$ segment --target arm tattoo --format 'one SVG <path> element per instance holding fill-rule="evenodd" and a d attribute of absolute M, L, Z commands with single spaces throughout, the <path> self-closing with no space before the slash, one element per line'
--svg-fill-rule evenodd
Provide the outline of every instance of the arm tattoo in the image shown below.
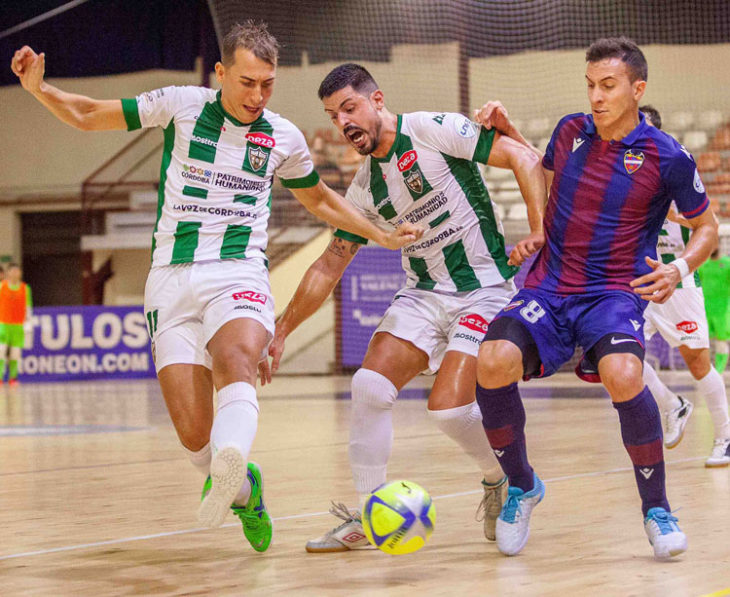
<path fill-rule="evenodd" d="M 345 240 L 335 237 L 332 241 L 328 248 L 328 250 L 337 256 L 341 258 L 345 256 Z"/>

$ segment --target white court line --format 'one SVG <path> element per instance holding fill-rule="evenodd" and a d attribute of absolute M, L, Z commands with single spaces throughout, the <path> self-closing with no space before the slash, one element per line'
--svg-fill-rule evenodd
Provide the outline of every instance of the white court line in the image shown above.
<path fill-rule="evenodd" d="M 181 530 L 102 541 L 82 544 L 78 544 L 60 547 L 0 556 L 0 561 L 25 557 L 85 549 L 95 547 L 113 545 L 137 541 L 181 535 L 213 530 L 208 528 L 193 528 Z M 542 480 L 546 483 L 552 483 L 588 477 L 593 477 L 624 472 L 632 471 L 634 467 L 622 467 L 603 471 L 597 471 L 552 478 Z M 330 511 L 291 515 L 273 518 L 274 521 L 310 518 L 327 515 Z M 457 497 L 461 497 L 481 493 L 481 489 L 440 495 L 433 498 L 435 500 L 447 499 Z M 680 464 L 704 459 L 706 457 L 693 457 L 670 461 L 665 461 L 666 465 Z M 241 523 L 228 523 L 218 528 L 228 528 L 237 526 Z"/>

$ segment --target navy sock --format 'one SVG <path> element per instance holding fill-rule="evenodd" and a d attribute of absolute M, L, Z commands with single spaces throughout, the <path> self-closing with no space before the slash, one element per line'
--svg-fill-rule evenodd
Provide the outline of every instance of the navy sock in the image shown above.
<path fill-rule="evenodd" d="M 477 384 L 476 398 L 482 413 L 483 423 L 489 442 L 503 470 L 508 477 L 510 486 L 518 487 L 526 492 L 534 488 L 534 473 L 528 461 L 524 431 L 526 418 L 517 383 L 495 389 L 486 389 Z"/>
<path fill-rule="evenodd" d="M 666 497 L 665 482 L 665 467 L 663 455 L 662 430 L 659 409 L 647 386 L 640 393 L 629 401 L 613 403 L 618 412 L 623 442 L 634 466 L 635 477 L 642 502 L 642 510 L 645 517 L 649 509 L 660 506 L 669 512 L 670 508 Z"/>

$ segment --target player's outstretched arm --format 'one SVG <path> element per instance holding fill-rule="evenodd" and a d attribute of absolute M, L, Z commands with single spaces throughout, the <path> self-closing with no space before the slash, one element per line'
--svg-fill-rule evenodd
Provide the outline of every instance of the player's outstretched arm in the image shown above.
<path fill-rule="evenodd" d="M 510 265 L 520 265 L 544 245 L 543 219 L 545 206 L 547 201 L 547 188 L 544 171 L 539 157 L 532 149 L 504 135 L 496 134 L 487 163 L 492 166 L 511 169 L 514 173 L 527 208 L 527 213 L 530 230 L 530 235 L 517 243 L 510 255 L 509 261 Z"/>
<path fill-rule="evenodd" d="M 45 63 L 45 54 L 36 54 L 29 46 L 25 46 L 14 53 L 11 63 L 11 69 L 18 77 L 22 86 L 61 121 L 81 130 L 89 131 L 98 130 L 126 130 L 127 127 L 120 100 L 98 100 L 84 96 L 65 92 L 44 81 Z"/>
<path fill-rule="evenodd" d="M 693 231 L 680 258 L 685 261 L 688 267 L 688 273 L 694 272 L 703 263 L 707 260 L 718 244 L 718 221 L 711 209 L 706 209 L 699 217 L 684 220 Z M 632 281 L 631 285 L 636 293 L 645 300 L 663 304 L 670 298 L 683 275 L 677 265 L 661 263 L 649 257 L 645 257 L 646 263 L 651 267 L 653 271 Z"/>
<path fill-rule="evenodd" d="M 317 185 L 308 188 L 296 189 L 290 189 L 295 196 L 306 209 L 335 228 L 341 229 L 371 240 L 388 249 L 398 249 L 419 239 L 423 234 L 423 229 L 418 226 L 405 222 L 395 230 L 385 231 L 374 224 L 364 217 L 341 196 L 321 181 Z"/>
<path fill-rule="evenodd" d="M 360 247 L 358 243 L 334 237 L 325 251 L 308 269 L 297 288 L 293 297 L 277 322 L 275 336 L 269 348 L 269 355 L 273 358 L 270 367 L 267 360 L 260 362 L 259 371 L 262 386 L 271 381 L 271 377 L 278 369 L 284 350 L 285 341 L 289 334 L 319 309 L 333 290 Z"/>

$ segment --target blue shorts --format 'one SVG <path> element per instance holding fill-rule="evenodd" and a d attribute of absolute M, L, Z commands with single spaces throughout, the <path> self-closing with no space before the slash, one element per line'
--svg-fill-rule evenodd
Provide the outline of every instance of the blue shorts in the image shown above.
<path fill-rule="evenodd" d="M 624 334 L 633 338 L 644 348 L 644 310 L 648 304 L 636 295 L 623 291 L 611 291 L 563 296 L 535 289 L 522 289 L 503 310 L 498 313 L 493 322 L 502 317 L 508 317 L 520 321 L 531 335 L 536 345 L 542 365 L 540 373 L 532 377 L 546 377 L 553 374 L 566 362 L 571 359 L 577 345 L 587 352 L 602 338 L 610 334 Z M 617 342 L 625 341 L 618 338 Z"/>

